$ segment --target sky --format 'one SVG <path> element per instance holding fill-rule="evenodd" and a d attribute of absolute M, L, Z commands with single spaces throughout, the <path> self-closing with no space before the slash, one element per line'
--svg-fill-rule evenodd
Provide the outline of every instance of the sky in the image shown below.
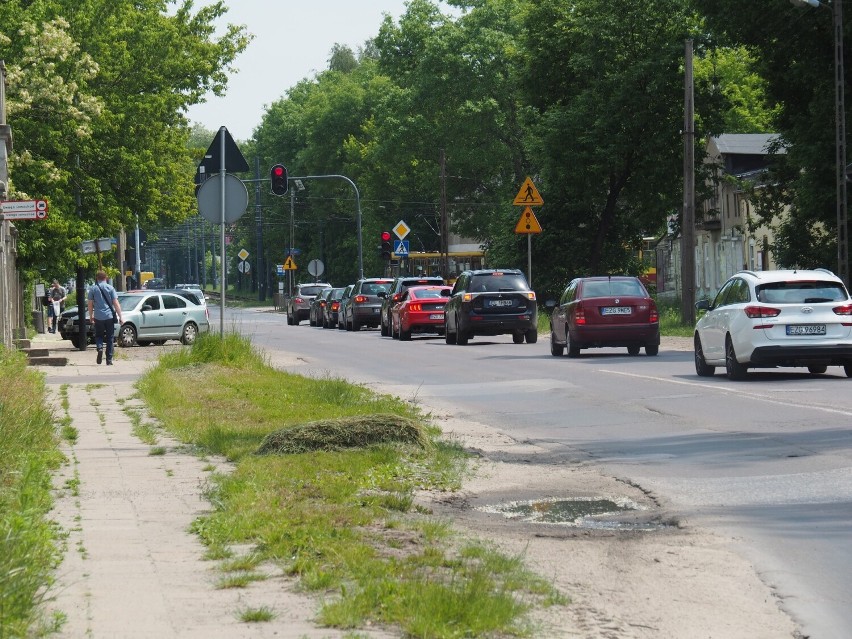
<path fill-rule="evenodd" d="M 405 0 L 225 0 L 229 9 L 221 24 L 243 24 L 255 37 L 233 65 L 239 72 L 230 75 L 227 92 L 223 97 L 209 96 L 207 102 L 190 108 L 187 114 L 191 121 L 215 132 L 223 125 L 237 141 L 251 138 L 254 128 L 260 124 L 266 107 L 280 98 L 302 79 L 311 77 L 327 68 L 330 51 L 335 43 L 349 46 L 356 54 L 365 41 L 377 35 L 385 13 L 397 21 L 405 11 Z M 441 11 L 450 12 L 450 8 L 441 4 Z M 195 6 L 208 4 L 200 0 Z"/>

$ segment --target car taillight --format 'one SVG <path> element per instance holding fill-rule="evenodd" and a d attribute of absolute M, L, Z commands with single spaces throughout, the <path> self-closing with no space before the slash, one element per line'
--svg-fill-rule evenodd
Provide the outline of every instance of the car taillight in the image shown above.
<path fill-rule="evenodd" d="M 303 303 L 303 299 L 299 297 L 296 297 L 294 300 L 295 303 Z"/>
<path fill-rule="evenodd" d="M 771 317 L 775 317 L 780 314 L 781 310 L 773 307 L 749 305 L 743 309 L 745 313 L 748 317 L 753 319 Z"/>
<path fill-rule="evenodd" d="M 651 302 L 650 308 L 649 319 L 650 323 L 659 323 L 659 318 L 658 311 L 656 307 L 655 303 Z"/>
<path fill-rule="evenodd" d="M 852 304 L 848 304 L 836 307 L 832 309 L 835 314 L 840 315 L 848 316 L 852 315 Z"/>
<path fill-rule="evenodd" d="M 528 292 L 527 295 L 528 299 L 531 300 L 536 300 L 536 296 L 535 292 Z"/>
<path fill-rule="evenodd" d="M 585 311 L 582 305 L 578 305 L 575 310 L 574 318 L 575 320 L 575 324 L 581 325 L 585 325 L 586 323 Z"/>
<path fill-rule="evenodd" d="M 320 307 L 324 307 L 326 306 L 326 302 L 325 301 L 321 301 L 320 303 Z"/>
<path fill-rule="evenodd" d="M 470 293 L 464 293 L 463 296 L 463 302 L 470 302 L 473 297 L 474 296 Z"/>
<path fill-rule="evenodd" d="M 336 301 L 334 302 L 332 302 L 331 307 L 332 311 L 338 311 L 340 303 Z"/>
<path fill-rule="evenodd" d="M 414 304 L 410 304 L 409 307 L 408 305 L 409 311 L 413 311 L 417 312 L 422 311 L 422 304 L 418 303 Z"/>
<path fill-rule="evenodd" d="M 366 296 L 362 295 L 358 295 L 354 298 L 355 303 L 364 303 L 369 300 Z"/>

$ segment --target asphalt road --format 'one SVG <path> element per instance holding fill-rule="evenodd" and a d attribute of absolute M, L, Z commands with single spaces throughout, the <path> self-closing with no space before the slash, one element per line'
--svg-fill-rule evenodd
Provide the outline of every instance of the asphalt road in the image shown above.
<path fill-rule="evenodd" d="M 629 357 L 624 349 L 593 349 L 577 359 L 551 357 L 546 334 L 537 344 L 514 345 L 509 337 L 475 338 L 466 346 L 450 346 L 436 336 L 400 343 L 369 329 L 357 333 L 287 325 L 283 314 L 228 309 L 224 325 L 237 328 L 268 353 L 288 353 L 300 357 L 296 373 L 320 375 L 335 375 L 494 427 L 513 438 L 544 445 L 565 460 L 599 464 L 602 472 L 631 480 L 661 497 L 690 524 L 711 528 L 735 538 L 742 554 L 753 562 L 765 582 L 776 589 L 788 613 L 802 626 L 805 635 L 817 639 L 852 637 L 852 438 L 852 381 L 836 366 L 821 376 L 810 376 L 805 369 L 756 371 L 744 382 L 728 382 L 720 368 L 714 378 L 697 378 L 688 344 L 662 344 L 659 357 Z M 218 331 L 218 308 L 211 308 L 211 325 Z"/>

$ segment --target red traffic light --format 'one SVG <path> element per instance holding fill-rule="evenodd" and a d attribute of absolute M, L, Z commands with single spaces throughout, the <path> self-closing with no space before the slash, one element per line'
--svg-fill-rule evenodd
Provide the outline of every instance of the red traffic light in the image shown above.
<path fill-rule="evenodd" d="M 390 260 L 392 256 L 392 252 L 391 233 L 388 231 L 382 231 L 380 235 L 381 240 L 380 251 L 382 259 L 386 260 Z"/>
<path fill-rule="evenodd" d="M 288 191 L 288 176 L 286 167 L 280 164 L 274 164 L 270 171 L 270 175 L 271 189 L 272 193 L 278 196 L 284 196 Z"/>

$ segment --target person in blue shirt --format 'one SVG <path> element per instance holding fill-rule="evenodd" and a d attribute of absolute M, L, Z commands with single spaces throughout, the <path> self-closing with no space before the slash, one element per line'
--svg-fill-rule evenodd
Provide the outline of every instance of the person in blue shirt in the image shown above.
<path fill-rule="evenodd" d="M 106 282 L 107 276 L 104 271 L 97 271 L 95 284 L 90 287 L 87 294 L 89 321 L 94 323 L 97 353 L 97 365 L 102 363 L 104 351 L 104 343 L 106 346 L 106 365 L 113 365 L 115 322 L 121 323 L 121 310 L 116 291 L 110 284 Z"/>

